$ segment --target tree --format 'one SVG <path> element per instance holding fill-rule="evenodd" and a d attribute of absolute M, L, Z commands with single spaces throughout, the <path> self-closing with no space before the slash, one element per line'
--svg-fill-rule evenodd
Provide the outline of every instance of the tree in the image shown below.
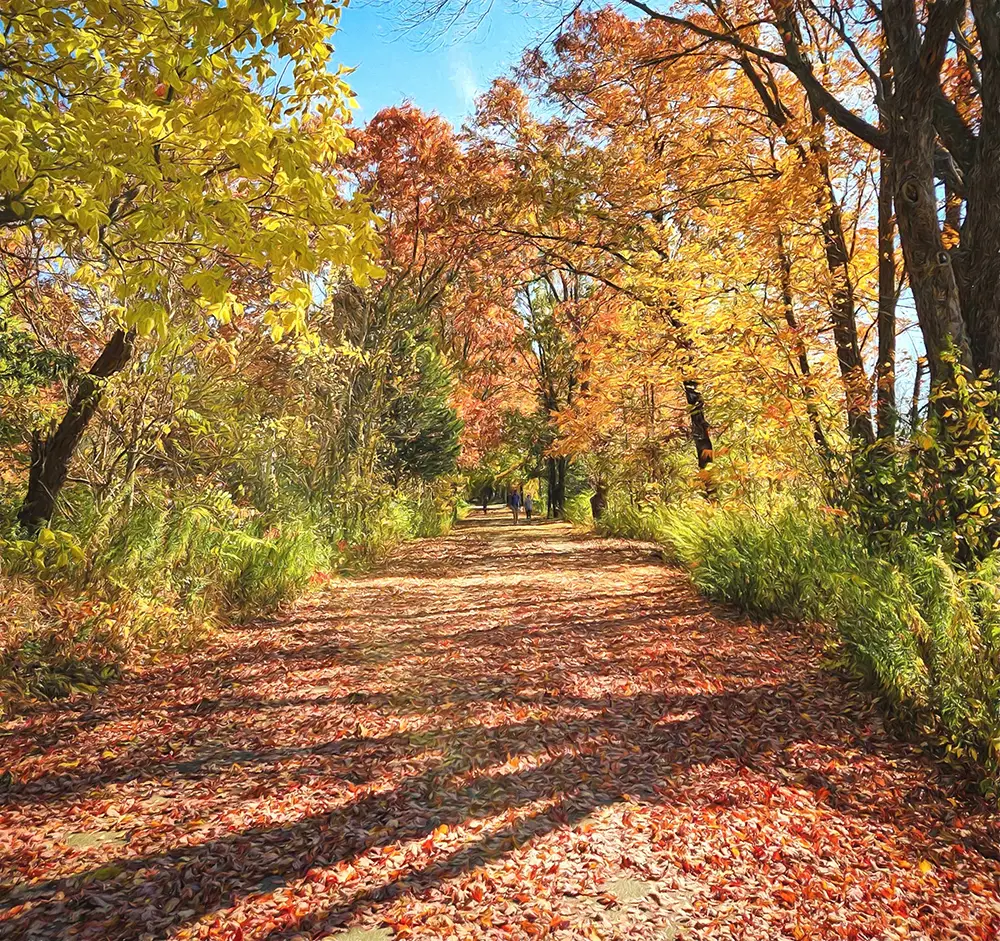
<path fill-rule="evenodd" d="M 630 6 L 659 21 L 679 26 L 702 41 L 708 40 L 754 62 L 784 68 L 802 87 L 814 112 L 824 114 L 856 138 L 886 155 L 906 269 L 934 383 L 950 376 L 949 350 L 954 350 L 963 366 L 995 373 L 1000 369 L 1000 253 L 994 221 L 1000 208 L 1000 150 L 995 142 L 1000 130 L 994 99 L 1000 87 L 1000 16 L 993 5 L 961 0 L 936 0 L 923 6 L 914 0 L 890 0 L 863 19 L 849 6 L 834 1 L 827 9 L 772 0 L 734 5 L 721 24 L 718 5 L 708 4 L 709 13 L 667 13 L 639 0 L 627 0 Z M 817 74 L 814 59 L 833 55 L 858 64 L 869 83 L 863 107 L 850 107 L 843 89 L 830 79 L 834 73 Z M 957 199 L 964 199 L 966 210 L 955 245 L 944 245 L 935 179 L 941 179 Z M 888 58 L 881 71 L 868 58 L 880 47 Z M 874 107 L 883 117 L 882 127 L 870 122 L 864 113 Z M 851 99 L 858 99 L 859 89 L 852 86 Z"/>
<path fill-rule="evenodd" d="M 342 197 L 338 178 L 324 171 L 352 146 L 344 128 L 350 96 L 341 72 L 328 69 L 339 4 L 304 2 L 217 6 L 182 0 L 165 9 L 134 0 L 13 3 L 0 16 L 0 139 L 7 156 L 0 169 L 0 229 L 48 246 L 38 266 L 15 280 L 8 273 L 23 255 L 8 246 L 3 250 L 9 280 L 5 296 L 16 314 L 28 312 L 53 279 L 74 299 L 88 335 L 92 366 L 78 378 L 63 419 L 51 433 L 36 435 L 21 522 L 34 531 L 50 516 L 74 454 L 108 381 L 129 362 L 143 336 L 166 336 L 172 319 L 192 317 L 208 322 L 268 326 L 275 337 L 304 329 L 313 297 L 307 278 L 329 268 L 349 270 L 362 283 L 376 270 L 371 260 L 377 244 L 372 216 L 363 199 Z M 232 289 L 233 272 L 261 272 L 269 287 L 259 308 L 246 317 Z M 279 76 L 272 49 L 286 62 Z M 42 323 L 38 339 L 49 343 Z"/>
<path fill-rule="evenodd" d="M 638 416 L 678 407 L 677 394 L 660 388 L 665 377 L 678 384 L 701 471 L 706 472 L 716 452 L 708 418 L 748 404 L 748 383 L 760 382 L 760 417 L 778 421 L 773 399 L 796 400 L 788 419 L 809 425 L 822 456 L 831 452 L 828 362 L 842 363 L 839 346 L 828 342 L 830 298 L 837 298 L 837 270 L 818 277 L 814 262 L 825 257 L 822 216 L 817 210 L 817 167 L 784 142 L 748 81 L 717 63 L 687 56 L 655 68 L 649 65 L 671 48 L 672 32 L 654 24 L 637 24 L 611 10 L 577 16 L 549 51 L 535 50 L 527 55 L 520 82 L 498 81 L 480 107 L 477 146 L 511 169 L 495 177 L 502 192 L 486 222 L 494 232 L 540 258 L 539 270 L 564 271 L 621 296 L 617 309 L 635 308 L 628 330 L 595 333 L 583 372 L 571 422 L 574 447 L 587 448 L 587 412 L 597 441 L 604 417 L 617 411 L 606 390 L 648 388 L 653 407 L 635 410 Z M 873 295 L 863 273 L 875 250 L 874 236 L 851 228 L 841 230 L 851 243 L 847 274 L 854 304 Z M 630 351 L 610 372 L 592 373 L 602 344 L 612 342 Z M 866 382 L 856 406 L 847 381 L 839 405 L 847 417 L 868 412 Z M 828 154 L 828 177 L 856 164 L 857 154 L 838 148 Z M 532 113 L 531 95 L 536 95 L 544 118 Z M 863 187 L 849 192 L 866 199 Z M 811 363 L 807 343 L 815 344 Z"/>
<path fill-rule="evenodd" d="M 691 212 L 708 199 L 722 198 L 751 207 L 769 199 L 768 216 L 771 232 L 747 215 L 744 229 L 760 228 L 759 240 L 789 242 L 793 226 L 815 228 L 821 237 L 827 273 L 829 319 L 843 385 L 848 429 L 857 447 L 871 444 L 870 392 L 859 342 L 858 310 L 862 300 L 854 256 L 858 245 L 845 222 L 842 201 L 853 194 L 842 168 L 858 161 L 829 132 L 822 114 L 796 108 L 795 88 L 743 55 L 737 58 L 738 71 L 733 72 L 731 55 L 703 49 L 685 52 L 683 31 L 655 20 L 637 22 L 608 9 L 592 14 L 576 13 L 554 44 L 554 56 L 529 56 L 528 67 L 550 101 L 575 107 L 573 120 L 595 134 L 599 128 L 633 152 L 632 166 L 669 165 L 671 173 L 660 183 L 664 205 L 652 211 L 661 222 L 668 217 L 690 238 L 696 225 Z M 683 198 L 686 217 L 664 207 Z M 786 193 L 775 200 L 773 182 L 780 179 Z M 672 155 L 685 151 L 683 163 Z"/>
<path fill-rule="evenodd" d="M 398 361 L 409 367 L 393 381 L 394 388 L 385 418 L 385 436 L 386 453 L 382 459 L 397 486 L 408 478 L 428 482 L 455 472 L 461 446 L 460 439 L 462 424 L 451 401 L 452 378 L 439 353 L 430 344 L 413 344 L 412 355 L 398 357 Z"/>

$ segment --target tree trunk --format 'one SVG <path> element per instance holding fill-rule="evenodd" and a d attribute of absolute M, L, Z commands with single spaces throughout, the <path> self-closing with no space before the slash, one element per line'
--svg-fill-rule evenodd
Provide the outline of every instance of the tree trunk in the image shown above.
<path fill-rule="evenodd" d="M 878 313 L 877 318 L 878 340 L 878 358 L 876 366 L 876 403 L 877 431 L 879 439 L 890 439 L 895 436 L 897 420 L 895 385 L 896 325 L 896 271 L 894 241 L 894 221 L 892 215 L 892 186 L 890 161 L 883 155 L 881 160 L 878 193 Z"/>
<path fill-rule="evenodd" d="M 825 136 L 826 128 L 824 106 L 807 87 L 807 96 L 812 123 L 810 145 L 808 150 L 788 112 L 778 97 L 773 85 L 770 90 L 748 57 L 742 55 L 739 64 L 759 97 L 769 118 L 804 164 L 814 159 L 820 171 L 822 182 L 816 191 L 825 256 L 831 279 L 832 291 L 830 318 L 844 391 L 849 433 L 852 441 L 863 447 L 875 441 L 864 363 L 858 343 L 855 292 L 849 266 L 850 256 L 845 235 L 841 207 L 834 187 Z M 785 51 L 790 61 L 802 62 L 798 27 L 792 5 L 772 3 Z M 722 23 L 729 32 L 734 31 L 730 21 L 722 16 Z"/>
<path fill-rule="evenodd" d="M 565 481 L 567 462 L 567 457 L 550 457 L 546 459 L 547 463 L 548 490 L 547 511 L 547 517 L 553 519 L 563 519 L 565 508 Z"/>
<path fill-rule="evenodd" d="M 813 149 L 819 160 L 825 188 L 826 210 L 821 224 L 826 259 L 832 282 L 832 294 L 830 316 L 839 367 L 844 390 L 849 432 L 852 441 L 862 446 L 872 445 L 875 438 L 870 416 L 869 397 L 864 365 L 858 341 L 855 294 L 849 266 L 849 253 L 844 232 L 842 213 L 834 190 L 825 143 L 823 122 L 816 117 Z"/>
<path fill-rule="evenodd" d="M 914 382 L 911 399 L 910 417 L 909 420 L 911 433 L 917 427 L 919 420 L 920 401 L 922 386 L 922 380 L 926 365 L 926 360 L 922 357 L 917 360 L 914 378 Z"/>
<path fill-rule="evenodd" d="M 694 378 L 688 378 L 681 381 L 687 403 L 692 432 L 692 438 L 695 444 L 699 469 L 704 470 L 712 463 L 714 450 L 710 432 L 710 428 L 705 412 L 705 405 L 698 381 Z M 662 313 L 675 332 L 674 341 L 686 354 L 688 364 L 694 361 L 694 348 L 684 325 L 677 315 L 679 304 L 672 300 L 669 306 L 662 308 Z"/>
<path fill-rule="evenodd" d="M 893 89 L 886 102 L 896 218 L 908 279 L 924 341 L 932 385 L 951 375 L 946 361 L 950 349 L 961 365 L 974 368 L 971 344 L 963 317 L 958 287 L 950 256 L 942 244 L 935 185 L 935 148 L 937 137 L 933 119 L 935 95 L 939 93 L 939 73 L 947 35 L 928 46 L 926 36 L 922 42 L 914 0 L 883 0 L 883 19 L 893 66 Z"/>
<path fill-rule="evenodd" d="M 800 333 L 795 313 L 791 274 L 791 262 L 786 249 L 782 230 L 777 226 L 776 237 L 783 308 L 786 323 L 791 331 L 793 345 L 798 363 L 800 375 L 803 380 L 803 392 L 807 415 L 813 432 L 813 436 L 824 464 L 828 464 L 833 453 L 826 438 L 815 399 L 815 391 L 810 381 L 811 371 L 806 347 Z"/>
<path fill-rule="evenodd" d="M 19 522 L 30 535 L 35 535 L 51 518 L 59 495 L 68 475 L 70 463 L 82 437 L 102 398 L 104 381 L 121 370 L 131 358 L 135 333 L 118 329 L 115 333 L 89 371 L 80 378 L 65 415 L 54 433 L 44 439 L 37 433 L 33 437 L 27 494 L 18 516 Z"/>
<path fill-rule="evenodd" d="M 565 517 L 565 500 L 566 478 L 568 466 L 568 457 L 561 457 L 557 459 L 558 473 L 558 500 L 559 518 Z"/>
<path fill-rule="evenodd" d="M 981 117 L 975 152 L 975 160 L 966 180 L 966 218 L 961 230 L 961 272 L 959 286 L 975 365 L 980 370 L 990 370 L 995 378 L 1000 376 L 1000 10 L 994 0 L 972 0 L 976 29 L 982 48 L 980 59 L 981 79 Z"/>
<path fill-rule="evenodd" d="M 599 521 L 602 517 L 607 505 L 607 495 L 606 486 L 602 483 L 598 483 L 595 488 L 595 492 L 591 497 L 590 501 L 593 517 L 595 521 Z"/>
<path fill-rule="evenodd" d="M 682 384 L 687 402 L 691 425 L 692 436 L 696 449 L 699 471 L 706 471 L 713 461 L 713 444 L 710 433 L 710 428 L 705 412 L 704 400 L 697 381 L 693 379 L 685 379 Z M 711 496 L 714 490 L 710 480 L 706 475 L 705 484 L 706 495 Z"/>

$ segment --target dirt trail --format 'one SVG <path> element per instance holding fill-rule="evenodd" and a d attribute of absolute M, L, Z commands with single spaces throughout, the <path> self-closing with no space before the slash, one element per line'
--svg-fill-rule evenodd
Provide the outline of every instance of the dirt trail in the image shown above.
<path fill-rule="evenodd" d="M 760 626 L 713 609 L 646 548 L 580 536 L 557 523 L 517 528 L 495 517 L 465 523 L 448 539 L 411 544 L 380 572 L 336 586 L 283 620 L 228 631 L 207 651 L 171 660 L 95 698 L 38 710 L 1 729 L 0 766 L 14 773 L 14 787 L 0 798 L 0 938 L 24 938 L 335 938 L 774 939 L 996 939 L 1000 934 L 998 830 L 990 813 L 911 747 L 891 739 L 866 699 L 823 670 L 817 640 L 807 632 Z"/>

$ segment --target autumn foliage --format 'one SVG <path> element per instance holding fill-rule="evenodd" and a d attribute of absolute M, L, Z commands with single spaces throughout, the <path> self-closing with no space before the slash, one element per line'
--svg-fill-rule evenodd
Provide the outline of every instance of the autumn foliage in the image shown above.
<path fill-rule="evenodd" d="M 460 128 L 406 100 L 359 121 L 333 46 L 346 1 L 11 0 L 0 18 L 0 711 L 17 726 L 0 764 L 0 800 L 11 788 L 18 806 L 0 849 L 20 881 L 0 883 L 0 920 L 15 936 L 313 938 L 348 923 L 409 937 L 611 938 L 622 924 L 635 936 L 842 938 L 997 936 L 995 834 L 959 782 L 975 782 L 992 802 L 1000 787 L 1000 16 L 989 2 L 886 0 L 881 6 L 792 0 L 551 5 L 559 25 L 490 85 Z M 481 17 L 488 0 L 417 0 L 406 17 Z M 656 560 L 683 564 L 701 594 L 788 629 L 720 617 Z M 555 525 L 513 530 L 490 506 L 517 494 Z M 484 518 L 449 541 L 400 548 L 405 539 L 444 536 L 472 504 Z M 920 739 L 935 767 L 884 730 L 883 720 Z M 108 845 L 85 843 L 96 819 Z"/>

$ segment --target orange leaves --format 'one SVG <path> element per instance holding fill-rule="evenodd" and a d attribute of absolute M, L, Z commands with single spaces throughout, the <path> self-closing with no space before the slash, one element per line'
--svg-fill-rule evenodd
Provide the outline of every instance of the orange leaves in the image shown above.
<path fill-rule="evenodd" d="M 331 582 L 322 600 L 275 621 L 227 629 L 211 647 L 179 655 L 111 689 L 105 700 L 42 708 L 11 725 L 0 744 L 0 765 L 13 771 L 0 831 L 0 852 L 12 876 L 0 915 L 0 935 L 13 941 L 41 936 L 219 938 L 335 937 L 347 927 L 389 939 L 503 941 L 679 937 L 828 941 L 890 937 L 901 924 L 914 936 L 994 939 L 1000 929 L 994 811 L 883 730 L 870 700 L 821 668 L 822 640 L 807 633 L 735 621 L 697 597 L 681 575 L 623 542 L 577 537 L 560 525 L 525 530 L 479 521 L 461 524 L 456 538 L 408 544 L 386 567 L 363 578 Z"/>
<path fill-rule="evenodd" d="M 792 76 L 767 73 L 768 93 L 780 102 L 781 121 L 762 106 L 759 88 L 726 57 L 678 54 L 692 38 L 674 25 L 606 10 L 576 13 L 551 47 L 526 54 L 518 80 L 498 80 L 482 103 L 467 151 L 494 165 L 493 186 L 480 187 L 475 215 L 507 240 L 501 282 L 520 283 L 568 272 L 587 281 L 587 297 L 561 306 L 559 325 L 574 353 L 574 395 L 538 394 L 550 419 L 551 454 L 588 456 L 627 467 L 633 460 L 651 470 L 669 442 L 688 431 L 692 415 L 677 387 L 694 379 L 704 391 L 707 417 L 733 452 L 754 458 L 717 461 L 739 486 L 751 478 L 781 483 L 780 468 L 789 466 L 797 479 L 815 472 L 812 449 L 818 422 L 836 447 L 837 412 L 846 406 L 828 315 L 835 291 L 821 230 L 832 173 L 835 188 L 857 189 L 858 214 L 864 217 L 868 183 L 848 180 L 870 158 L 853 143 L 814 124 Z M 847 263 L 859 310 L 875 301 L 872 227 L 860 218 Z M 506 390 L 521 388 L 531 380 L 518 357 L 498 358 L 487 385 L 481 373 L 463 377 L 474 389 L 493 388 L 498 375 L 507 379 Z M 828 65 L 847 88 L 856 80 L 834 60 Z M 585 305 L 601 309 L 601 316 L 576 317 Z M 477 456 L 490 449 L 476 446 L 474 429 L 468 436 Z M 640 452 L 636 442 L 648 442 L 652 456 Z"/>
<path fill-rule="evenodd" d="M 527 94 L 515 81 L 507 78 L 498 78 L 493 81 L 487 94 L 483 98 L 477 118 L 480 124 L 488 124 L 492 123 L 523 127 L 530 124 L 529 101 Z"/>

